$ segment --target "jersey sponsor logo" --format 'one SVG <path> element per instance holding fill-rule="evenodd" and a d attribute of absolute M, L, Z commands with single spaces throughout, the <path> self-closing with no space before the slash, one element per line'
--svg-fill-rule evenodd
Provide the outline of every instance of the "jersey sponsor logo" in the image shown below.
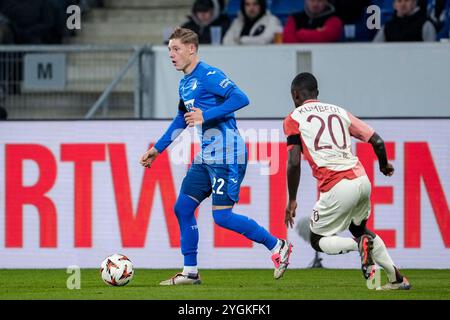
<path fill-rule="evenodd" d="M 186 107 L 187 112 L 191 112 L 193 107 L 194 107 L 194 103 L 195 99 L 192 99 L 184 101 L 185 109 Z"/>
<path fill-rule="evenodd" d="M 223 88 L 225 89 L 230 83 L 231 85 L 231 80 L 227 78 L 223 80 L 222 80 L 219 85 Z"/>
<path fill-rule="evenodd" d="M 207 75 L 212 75 L 216 73 L 216 71 L 210 71 L 205 75 L 209 76 Z"/>

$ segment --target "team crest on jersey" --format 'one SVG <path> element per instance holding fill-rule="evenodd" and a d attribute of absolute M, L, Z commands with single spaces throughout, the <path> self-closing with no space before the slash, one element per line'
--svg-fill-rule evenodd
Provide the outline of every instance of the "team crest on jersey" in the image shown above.
<path fill-rule="evenodd" d="M 194 107 L 194 103 L 195 99 L 189 99 L 191 100 L 184 101 L 185 109 L 186 107 L 187 112 L 191 112 L 193 107 Z"/>
<path fill-rule="evenodd" d="M 193 84 L 192 85 L 191 89 L 194 90 L 197 88 L 197 80 L 194 80 Z"/>

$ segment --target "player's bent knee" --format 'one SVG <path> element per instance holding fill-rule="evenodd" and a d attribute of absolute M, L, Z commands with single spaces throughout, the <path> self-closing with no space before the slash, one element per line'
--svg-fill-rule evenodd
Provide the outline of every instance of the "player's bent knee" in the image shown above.
<path fill-rule="evenodd" d="M 174 211 L 176 216 L 179 217 L 183 214 L 183 205 L 181 200 L 180 202 L 180 198 L 178 198 L 174 206 Z"/>
<path fill-rule="evenodd" d="M 366 221 L 363 221 L 359 226 L 354 224 L 353 221 L 351 224 L 349 228 L 349 230 L 355 238 L 358 238 L 365 234 L 375 237 L 377 235 L 370 230 L 366 228 Z"/>
<path fill-rule="evenodd" d="M 178 198 L 174 206 L 174 211 L 176 216 L 179 218 L 182 216 L 188 216 L 193 215 L 196 208 L 199 205 L 197 201 L 192 197 L 188 195 L 181 193 Z"/>
<path fill-rule="evenodd" d="M 313 249 L 319 252 L 323 252 L 319 245 L 320 239 L 324 237 L 323 236 L 316 234 L 312 232 L 311 231 L 310 238 L 310 242 Z"/>
<path fill-rule="evenodd" d="M 365 226 L 359 225 L 361 226 L 354 225 L 356 224 L 351 223 L 349 230 L 354 237 L 357 238 L 361 237 L 364 233 Z"/>
<path fill-rule="evenodd" d="M 222 227 L 227 228 L 229 219 L 230 219 L 233 213 L 232 213 L 231 209 L 224 209 L 222 210 L 214 210 L 213 212 L 213 216 L 214 222 L 218 225 Z"/>

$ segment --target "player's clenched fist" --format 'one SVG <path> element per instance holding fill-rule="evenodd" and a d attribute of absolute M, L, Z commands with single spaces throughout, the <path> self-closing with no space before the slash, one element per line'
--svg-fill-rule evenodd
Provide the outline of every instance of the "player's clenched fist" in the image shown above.
<path fill-rule="evenodd" d="M 153 162 L 159 154 L 159 152 L 153 147 L 143 154 L 140 160 L 140 164 L 145 167 L 148 168 L 150 168 Z"/>
<path fill-rule="evenodd" d="M 193 107 L 192 109 L 193 111 L 185 113 L 184 117 L 186 122 L 189 127 L 193 127 L 194 125 L 198 125 L 203 123 L 204 121 L 203 117 L 203 113 L 201 109 Z"/>
<path fill-rule="evenodd" d="M 392 176 L 394 172 L 394 166 L 393 168 L 392 164 L 388 163 L 385 168 L 380 168 L 380 171 L 386 176 Z"/>

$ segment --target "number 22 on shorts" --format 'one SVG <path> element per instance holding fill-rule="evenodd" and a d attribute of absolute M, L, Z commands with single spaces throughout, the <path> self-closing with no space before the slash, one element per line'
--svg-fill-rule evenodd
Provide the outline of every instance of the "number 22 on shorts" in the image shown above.
<path fill-rule="evenodd" d="M 212 191 L 213 194 L 223 195 L 223 193 L 222 189 L 225 183 L 225 182 L 223 178 L 216 179 L 214 176 L 213 180 Z M 217 182 L 217 186 L 216 184 Z"/>

